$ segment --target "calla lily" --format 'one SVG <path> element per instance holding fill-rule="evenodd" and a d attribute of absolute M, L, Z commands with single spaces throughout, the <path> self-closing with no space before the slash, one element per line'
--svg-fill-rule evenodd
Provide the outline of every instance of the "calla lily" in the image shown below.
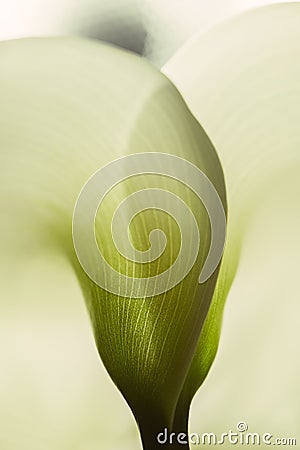
<path fill-rule="evenodd" d="M 293 168 L 300 167 L 299 150 L 299 125 L 300 35 L 299 26 L 300 4 L 270 6 L 251 11 L 223 23 L 205 34 L 196 36 L 179 51 L 162 69 L 173 81 L 183 95 L 192 111 L 208 132 L 217 147 L 227 179 L 229 204 L 228 240 L 215 295 L 182 394 L 181 403 L 188 407 L 195 393 L 205 378 L 216 353 L 224 304 L 231 283 L 235 274 L 241 246 L 248 224 L 256 209 L 263 192 L 267 192 L 279 177 L 286 178 Z"/>
<path fill-rule="evenodd" d="M 60 39 L 56 38 L 13 41 L 1 44 L 1 102 L 3 113 L 1 124 L 1 168 L 8 176 L 2 176 L 3 206 L 14 210 L 0 235 L 7 237 L 7 229 L 22 222 L 25 232 L 23 238 L 32 240 L 43 239 L 45 247 L 63 253 L 74 267 L 81 284 L 91 318 L 98 350 L 109 373 L 129 404 L 140 428 L 144 448 L 160 447 L 155 438 L 164 427 L 171 429 L 178 399 L 199 338 L 215 287 L 221 253 L 211 273 L 199 285 L 199 276 L 213 241 L 213 232 L 203 204 L 197 198 L 198 181 L 190 179 L 184 164 L 170 181 L 161 176 L 173 166 L 168 167 L 170 154 L 181 163 L 187 160 L 193 171 L 200 169 L 214 187 L 223 215 L 226 210 L 226 196 L 222 170 L 216 153 L 206 134 L 191 114 L 176 89 L 168 79 L 143 59 L 100 43 L 72 38 Z M 78 263 L 72 244 L 71 225 L 73 210 L 80 189 L 93 172 L 121 156 L 133 155 L 133 165 L 140 152 L 148 157 L 142 167 L 145 176 L 116 187 L 103 203 L 96 226 L 96 234 L 100 248 L 110 265 L 134 281 L 128 293 L 123 294 L 119 283 L 112 289 L 97 285 Z M 134 222 L 130 230 L 134 247 L 144 252 L 149 244 L 149 232 L 161 228 L 170 242 L 159 260 L 147 265 L 129 264 L 116 250 L 109 233 L 113 215 L 119 204 L 136 190 L 153 189 L 153 182 L 155 188 L 169 193 L 164 208 Z M 201 249 L 188 269 L 178 281 L 154 292 L 146 285 L 146 291 L 139 290 L 143 277 L 149 285 L 152 278 L 165 271 L 182 252 L 190 254 L 197 243 L 187 218 L 191 209 L 200 233 Z M 180 216 L 177 228 L 167 213 L 166 218 L 160 217 L 175 201 L 169 198 L 172 190 L 189 208 Z M 147 182 L 147 161 L 152 162 L 153 148 L 158 157 L 158 172 L 152 171 Z M 82 237 L 85 248 L 87 240 L 83 229 Z M 191 183 L 194 195 L 187 187 Z M 17 253 L 22 254 L 20 242 Z M 88 246 L 87 257 L 92 257 Z M 183 239 L 180 246 L 180 231 Z M 119 67 L 123 70 L 120 78 Z"/>
<path fill-rule="evenodd" d="M 70 237 L 70 225 L 73 208 L 80 188 L 92 173 L 115 158 L 132 153 L 155 150 L 184 157 L 196 164 L 212 180 L 225 206 L 225 192 L 222 171 L 214 150 L 203 130 L 189 112 L 174 86 L 142 60 L 95 43 L 69 39 L 24 41 L 2 44 L 1 97 L 5 110 L 1 124 L 1 138 L 3 177 L 3 207 L 10 211 L 12 204 L 17 205 L 8 222 L 3 224 L 2 236 L 7 237 L 22 220 L 24 236 L 18 238 L 17 256 L 28 250 L 24 240 L 34 242 L 41 239 L 45 248 L 63 252 L 74 266 L 84 292 L 92 319 L 98 349 L 109 372 L 132 408 L 140 427 L 145 448 L 154 448 L 153 436 L 164 426 L 180 431 L 186 430 L 190 401 L 206 376 L 216 353 L 224 302 L 236 270 L 244 225 L 237 222 L 241 214 L 245 214 L 245 224 L 255 201 L 253 186 L 243 186 L 244 154 L 251 155 L 249 137 L 257 127 L 254 111 L 255 98 L 264 99 L 267 85 L 259 81 L 279 72 L 279 78 L 271 78 L 269 98 L 275 98 L 274 103 L 266 103 L 266 113 L 275 105 L 281 109 L 276 100 L 286 74 L 294 74 L 290 88 L 297 86 L 298 75 L 296 62 L 299 54 L 296 4 L 249 13 L 225 24 L 202 36 L 198 36 L 162 69 L 179 89 L 185 100 L 220 152 L 229 186 L 229 238 L 218 282 L 217 273 L 203 286 L 197 286 L 197 276 L 209 244 L 208 222 L 203 224 L 204 248 L 195 269 L 180 287 L 162 296 L 156 304 L 153 299 L 131 300 L 118 298 L 108 295 L 91 281 L 78 264 Z M 285 122 L 286 115 L 278 115 L 278 122 L 283 123 L 274 138 L 271 122 L 267 122 L 264 137 L 273 137 L 271 143 L 286 142 L 291 134 L 296 135 L 295 125 L 300 111 L 291 108 L 293 121 Z M 285 163 L 295 165 L 297 160 L 293 142 L 284 156 L 271 152 L 273 163 L 269 171 L 257 170 L 255 178 L 258 189 L 264 184 L 260 181 Z M 110 220 L 115 201 L 132 192 L 134 185 L 129 185 L 106 205 L 107 219 L 97 223 L 97 236 L 100 240 Z M 133 240 L 144 249 L 147 245 L 148 228 L 138 222 L 133 231 Z M 176 187 L 177 191 L 194 210 L 199 207 L 184 189 Z M 248 91 L 251 67 L 257 76 L 254 90 Z M 170 223 L 161 220 L 175 243 L 176 232 Z M 221 59 L 211 59 L 212 54 L 229 55 L 230 67 Z M 156 56 L 149 46 L 148 54 L 159 65 L 164 59 Z M 280 72 L 279 58 L 285 55 L 286 71 Z M 173 296 L 180 300 L 180 307 L 174 311 L 171 306 Z M 261 32 L 253 43 L 252 30 L 260 25 Z M 171 357 L 175 336 L 180 330 L 178 344 Z M 237 121 L 228 122 L 228 116 L 234 117 L 233 111 L 238 111 Z M 3 246 L 13 253 L 13 248 L 4 238 Z M 267 27 L 271 33 L 264 40 L 262 31 Z M 244 132 L 237 135 L 236 130 L 242 122 Z M 249 111 L 254 122 L 247 128 Z M 122 65 L 122 80 L 115 69 Z M 201 71 L 195 62 L 201 54 Z M 124 316 L 133 319 L 124 324 Z M 239 81 L 228 88 L 232 79 Z M 198 224 L 204 219 L 199 212 Z M 158 353 L 167 357 L 155 359 Z M 241 195 L 235 195 L 237 185 Z M 238 158 L 243 148 L 243 158 Z M 265 144 L 263 150 L 272 146 Z"/>

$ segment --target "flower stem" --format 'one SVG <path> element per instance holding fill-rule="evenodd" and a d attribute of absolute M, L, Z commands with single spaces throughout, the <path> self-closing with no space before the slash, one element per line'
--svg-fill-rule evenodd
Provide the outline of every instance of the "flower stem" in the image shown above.
<path fill-rule="evenodd" d="M 154 422 L 144 422 L 139 424 L 140 433 L 143 447 L 143 450 L 189 450 L 188 437 L 188 430 L 187 426 L 188 422 L 188 417 L 184 419 L 182 414 L 181 423 L 176 424 L 176 428 L 173 428 L 170 432 L 170 429 L 166 427 L 161 427 L 157 426 Z"/>

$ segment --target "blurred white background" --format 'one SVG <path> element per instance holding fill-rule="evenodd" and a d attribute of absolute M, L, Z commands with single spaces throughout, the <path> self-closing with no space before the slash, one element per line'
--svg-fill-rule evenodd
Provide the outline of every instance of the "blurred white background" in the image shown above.
<path fill-rule="evenodd" d="M 247 9 L 273 3 L 283 3 L 289 1 L 253 0 L 181 0 L 64 0 L 59 1 L 41 0 L 0 0 L 0 40 L 17 38 L 29 36 L 43 36 L 69 34 L 78 34 L 102 39 L 133 50 L 139 53 L 144 52 L 156 65 L 160 66 L 167 61 L 182 44 L 196 32 L 204 31 L 224 19 Z"/>

